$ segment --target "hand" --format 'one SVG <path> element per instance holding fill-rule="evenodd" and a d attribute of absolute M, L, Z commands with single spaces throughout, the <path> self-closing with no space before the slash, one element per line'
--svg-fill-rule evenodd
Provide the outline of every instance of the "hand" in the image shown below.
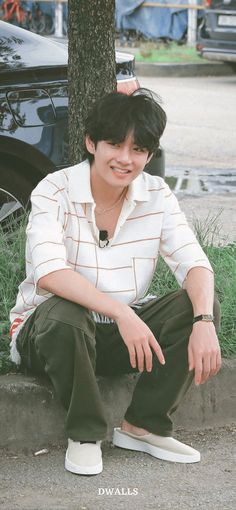
<path fill-rule="evenodd" d="M 194 380 L 196 385 L 202 384 L 211 376 L 217 374 L 221 366 L 221 355 L 220 348 L 214 325 L 212 322 L 199 321 L 194 324 L 191 335 L 190 336 L 188 348 L 189 371 L 195 369 L 195 376 Z"/>
<path fill-rule="evenodd" d="M 159 360 L 161 364 L 165 364 L 165 360 L 160 346 L 150 329 L 135 313 L 131 308 L 127 306 L 125 313 L 123 312 L 121 317 L 116 321 L 121 336 L 129 351 L 130 363 L 134 369 L 137 365 L 139 371 L 143 372 L 145 365 L 148 372 L 152 370 L 152 348 Z"/>

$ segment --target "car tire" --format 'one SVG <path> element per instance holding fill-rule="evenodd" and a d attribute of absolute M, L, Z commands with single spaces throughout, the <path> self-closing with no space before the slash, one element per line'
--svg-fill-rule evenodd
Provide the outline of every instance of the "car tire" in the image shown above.
<path fill-rule="evenodd" d="M 0 153 L 0 173 L 1 177 L 0 182 L 0 219 L 1 225 L 6 223 L 7 221 L 20 216 L 29 208 L 29 199 L 33 186 L 20 172 L 14 162 L 4 161 Z"/>

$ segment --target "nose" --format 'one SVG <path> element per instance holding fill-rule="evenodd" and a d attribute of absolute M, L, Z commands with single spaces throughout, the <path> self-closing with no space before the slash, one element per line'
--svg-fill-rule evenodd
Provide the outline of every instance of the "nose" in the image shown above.
<path fill-rule="evenodd" d="M 117 162 L 123 165 L 129 165 L 132 161 L 131 154 L 131 150 L 129 144 L 128 144 L 125 142 L 121 144 L 118 151 L 116 155 L 116 158 Z"/>

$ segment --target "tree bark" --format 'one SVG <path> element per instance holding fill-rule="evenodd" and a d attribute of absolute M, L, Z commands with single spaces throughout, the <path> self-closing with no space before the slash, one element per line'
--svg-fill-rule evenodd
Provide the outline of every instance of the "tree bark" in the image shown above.
<path fill-rule="evenodd" d="M 115 0 L 68 0 L 68 27 L 69 55 L 68 70 L 69 92 L 69 154 L 70 164 L 75 164 L 82 160 L 84 140 L 83 141 L 84 123 L 85 119 L 92 104 L 106 93 L 116 90 L 115 38 L 114 22 L 115 18 Z"/>

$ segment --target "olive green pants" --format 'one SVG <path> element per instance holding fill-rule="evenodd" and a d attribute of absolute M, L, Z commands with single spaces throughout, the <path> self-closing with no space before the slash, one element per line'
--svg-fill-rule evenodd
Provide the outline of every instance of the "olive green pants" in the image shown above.
<path fill-rule="evenodd" d="M 66 430 L 68 437 L 74 440 L 99 440 L 106 438 L 107 426 L 96 375 L 113 376 L 138 371 L 130 366 L 128 350 L 121 337 L 115 323 L 109 324 L 95 323 L 91 313 L 83 307 L 60 297 L 53 296 L 38 306 L 19 333 L 17 340 L 17 346 L 22 358 L 22 368 L 34 374 L 48 374 L 57 396 L 67 411 Z M 132 424 L 144 428 L 153 433 L 165 436 L 172 434 L 172 424 L 171 415 L 175 410 L 193 380 L 193 372 L 189 372 L 187 349 L 189 337 L 191 333 L 193 313 L 191 303 L 185 290 L 178 290 L 144 305 L 136 312 L 149 327 L 162 347 L 166 362 L 164 366 L 160 364 L 155 354 L 153 354 L 153 368 L 151 372 L 143 372 L 137 382 L 131 403 L 126 412 L 125 419 Z M 217 326 L 219 322 L 219 305 L 216 300 L 214 310 Z"/>

